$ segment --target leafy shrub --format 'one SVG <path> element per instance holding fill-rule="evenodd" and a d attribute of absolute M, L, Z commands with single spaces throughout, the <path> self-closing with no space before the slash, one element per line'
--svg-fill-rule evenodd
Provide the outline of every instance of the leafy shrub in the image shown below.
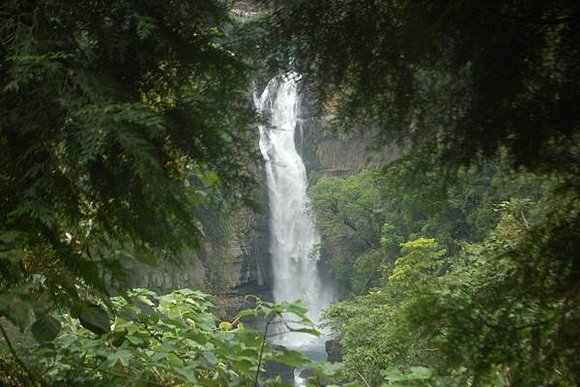
<path fill-rule="evenodd" d="M 28 353 L 19 355 L 28 368 L 32 382 L 53 385 L 132 386 L 151 385 L 248 386 L 257 381 L 265 362 L 274 360 L 295 367 L 306 366 L 310 363 L 298 352 L 280 348 L 273 349 L 267 345 L 268 327 L 272 324 L 292 316 L 294 330 L 310 334 L 319 334 L 305 316 L 306 309 L 299 304 L 270 304 L 257 299 L 255 308 L 241 311 L 234 321 L 219 321 L 211 311 L 212 305 L 207 295 L 199 291 L 183 289 L 161 296 L 146 289 L 135 289 L 122 296 L 113 297 L 108 309 L 115 313 L 112 320 L 102 306 L 93 305 L 91 312 L 84 312 L 84 318 L 75 318 L 67 314 L 60 318 L 61 329 L 55 339 L 49 340 L 55 326 L 51 323 L 37 325 L 38 337 L 49 337 Z M 242 320 L 249 317 L 263 318 L 266 323 L 265 331 L 261 333 L 244 326 Z"/>

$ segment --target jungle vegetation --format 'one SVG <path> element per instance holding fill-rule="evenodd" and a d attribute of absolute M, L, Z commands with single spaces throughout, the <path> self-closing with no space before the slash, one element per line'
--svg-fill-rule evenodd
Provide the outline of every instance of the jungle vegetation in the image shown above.
<path fill-rule="evenodd" d="M 328 310 L 328 320 L 343 346 L 346 372 L 360 384 L 405 383 L 431 385 L 577 385 L 580 304 L 579 215 L 579 75 L 580 8 L 575 1 L 367 1 L 332 0 L 307 2 L 283 1 L 270 22 L 272 44 L 282 58 L 296 58 L 292 65 L 314 83 L 321 110 L 333 113 L 335 128 L 377 128 L 379 139 L 400 139 L 411 144 L 406 157 L 380 171 L 319 180 L 312 188 L 313 206 L 327 241 L 326 258 L 342 283 L 347 299 Z"/>

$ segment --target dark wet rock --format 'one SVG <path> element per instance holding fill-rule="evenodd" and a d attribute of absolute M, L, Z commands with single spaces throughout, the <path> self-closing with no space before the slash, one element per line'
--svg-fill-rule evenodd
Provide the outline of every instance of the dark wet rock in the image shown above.
<path fill-rule="evenodd" d="M 304 379 L 314 378 L 316 376 L 314 370 L 311 368 L 305 368 L 300 372 L 299 376 Z"/>
<path fill-rule="evenodd" d="M 342 349 L 338 340 L 332 339 L 325 342 L 325 348 L 328 355 L 328 359 L 327 359 L 330 363 L 341 362 L 342 360 Z"/>

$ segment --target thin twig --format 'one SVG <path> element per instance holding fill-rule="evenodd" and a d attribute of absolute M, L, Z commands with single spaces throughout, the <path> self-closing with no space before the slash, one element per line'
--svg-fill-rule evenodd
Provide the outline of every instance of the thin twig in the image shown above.
<path fill-rule="evenodd" d="M 272 320 L 271 319 L 267 321 L 264 332 L 263 337 L 263 339 L 260 352 L 258 365 L 254 382 L 254 387 L 258 387 L 258 382 L 261 365 L 266 341 L 268 332 L 269 326 Z"/>
<path fill-rule="evenodd" d="M 361 373 L 357 370 L 356 372 L 360 377 L 363 381 L 367 387 L 370 387 L 370 385 Z"/>
<path fill-rule="evenodd" d="M 530 230 L 530 226 L 526 218 L 523 210 L 519 211 L 521 212 L 521 216 L 525 226 L 528 231 Z"/>

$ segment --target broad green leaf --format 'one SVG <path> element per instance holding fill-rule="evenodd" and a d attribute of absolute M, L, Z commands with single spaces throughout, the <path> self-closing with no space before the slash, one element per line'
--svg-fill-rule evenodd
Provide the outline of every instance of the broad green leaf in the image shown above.
<path fill-rule="evenodd" d="M 404 380 L 404 376 L 403 374 L 398 368 L 394 367 L 390 367 L 385 370 L 384 369 L 381 373 L 386 380 L 391 381 L 399 381 Z"/>
<path fill-rule="evenodd" d="M 58 335 L 61 329 L 61 325 L 60 322 L 51 316 L 45 314 L 38 317 L 31 327 L 31 332 L 36 341 L 39 343 L 49 342 L 55 339 Z"/>
<path fill-rule="evenodd" d="M 156 352 L 151 356 L 151 360 L 155 362 L 158 362 L 167 358 L 168 354 L 169 353 L 163 352 Z"/>
<path fill-rule="evenodd" d="M 194 385 L 197 381 L 197 379 L 195 375 L 195 368 L 193 367 L 177 367 L 173 369 L 173 372 L 178 375 L 185 381 L 192 385 Z"/>
<path fill-rule="evenodd" d="M 317 363 L 317 367 L 315 369 L 316 374 L 320 377 L 327 376 L 332 376 L 337 375 L 340 371 L 344 369 L 344 367 L 342 363 L 337 363 L 319 362 L 321 363 Z"/>
<path fill-rule="evenodd" d="M 292 328 L 291 326 L 290 331 L 294 332 L 303 333 L 309 334 L 318 337 L 321 335 L 320 331 L 314 328 Z"/>
<path fill-rule="evenodd" d="M 252 359 L 242 358 L 244 359 L 237 359 L 236 365 L 236 369 L 240 371 L 247 371 L 255 367 L 256 362 Z"/>
<path fill-rule="evenodd" d="M 184 365 L 184 363 L 182 359 L 174 353 L 169 353 L 167 356 L 167 360 L 170 366 L 174 367 L 174 369 L 178 369 L 183 367 Z"/>
<path fill-rule="evenodd" d="M 203 358 L 210 364 L 208 365 L 215 366 L 219 361 L 217 357 L 216 357 L 215 353 L 207 351 L 203 351 L 202 354 Z"/>
<path fill-rule="evenodd" d="M 292 304 L 288 304 L 287 307 L 287 311 L 295 314 L 298 316 L 304 316 L 308 310 L 302 303 L 294 303 Z"/>
<path fill-rule="evenodd" d="M 276 353 L 271 355 L 267 357 L 268 360 L 272 360 L 278 362 L 294 367 L 300 367 L 305 365 L 309 360 L 303 356 L 300 352 L 294 351 L 285 351 L 282 353 Z"/>
<path fill-rule="evenodd" d="M 104 334 L 110 332 L 111 328 L 111 324 L 109 316 L 107 312 L 101 307 L 97 305 L 91 304 L 84 305 L 80 308 L 79 319 L 82 326 L 91 331 L 99 335 Z"/>
<path fill-rule="evenodd" d="M 236 317 L 236 320 L 238 320 L 246 317 L 255 316 L 259 313 L 256 309 L 248 309 L 240 311 Z"/>
<path fill-rule="evenodd" d="M 126 348 L 119 348 L 107 356 L 107 361 L 112 365 L 116 364 L 119 360 L 126 364 L 134 357 L 134 355 L 132 351 Z"/>
<path fill-rule="evenodd" d="M 199 175 L 200 180 L 208 187 L 213 187 L 218 183 L 220 179 L 218 175 L 214 172 L 210 172 L 203 174 Z"/>

